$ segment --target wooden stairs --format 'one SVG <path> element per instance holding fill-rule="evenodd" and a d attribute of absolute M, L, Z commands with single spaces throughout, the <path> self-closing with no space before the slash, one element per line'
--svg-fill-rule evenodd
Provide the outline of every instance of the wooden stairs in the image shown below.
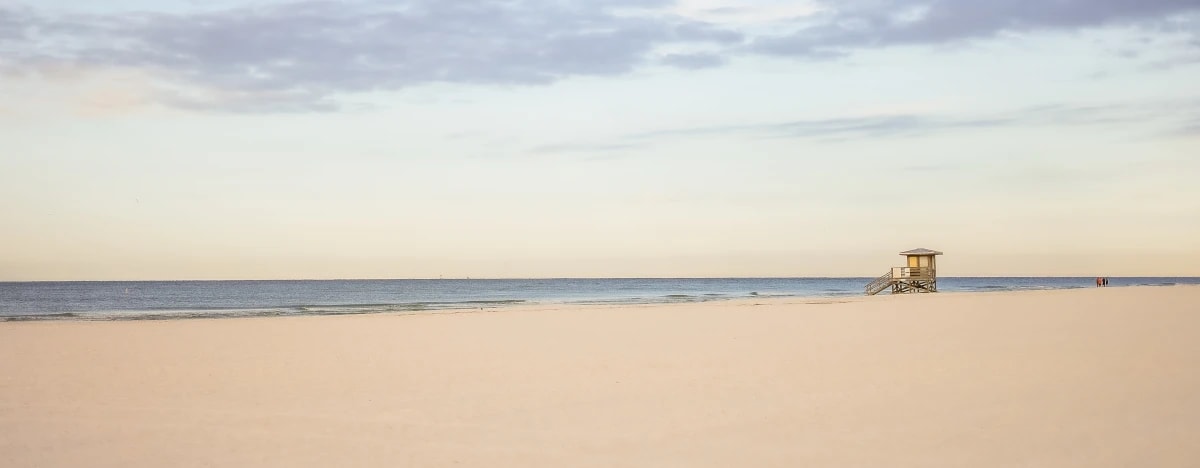
<path fill-rule="evenodd" d="M 923 268 L 897 268 L 871 281 L 865 288 L 866 296 L 874 295 L 890 289 L 891 294 L 916 293 L 924 293 L 937 292 L 936 276 L 931 269 Z M 894 276 L 896 271 L 900 272 L 900 277 Z"/>
<path fill-rule="evenodd" d="M 875 279 L 868 284 L 865 289 L 865 293 L 869 296 L 878 294 L 884 290 L 890 288 L 894 282 L 892 271 L 890 269 L 888 273 Z"/>

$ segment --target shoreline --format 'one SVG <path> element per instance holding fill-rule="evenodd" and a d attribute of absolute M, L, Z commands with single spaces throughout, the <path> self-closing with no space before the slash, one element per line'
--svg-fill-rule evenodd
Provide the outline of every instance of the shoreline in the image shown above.
<path fill-rule="evenodd" d="M 872 296 L 848 293 L 839 294 L 805 295 L 771 294 L 738 296 L 720 295 L 669 295 L 661 297 L 607 300 L 551 301 L 535 301 L 531 300 L 467 301 L 452 303 L 418 303 L 380 304 L 377 309 L 359 310 L 371 305 L 347 304 L 320 305 L 268 308 L 153 309 L 130 310 L 76 311 L 41 314 L 0 315 L 0 323 L 43 322 L 104 322 L 196 320 L 371 315 L 433 315 L 463 313 L 473 311 L 499 311 L 531 307 L 613 307 L 694 304 L 722 302 L 789 300 L 816 300 L 845 299 L 892 296 L 888 293 Z M 1123 288 L 1200 287 L 1195 284 L 1135 284 L 1100 287 L 1084 286 L 1005 288 L 969 291 L 951 290 L 935 293 L 951 295 L 1007 293 Z M 310 311 L 294 311 L 298 309 L 317 309 Z"/>

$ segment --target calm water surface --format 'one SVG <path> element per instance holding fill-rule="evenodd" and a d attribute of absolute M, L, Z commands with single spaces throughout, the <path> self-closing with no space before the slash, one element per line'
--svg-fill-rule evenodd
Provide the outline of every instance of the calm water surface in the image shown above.
<path fill-rule="evenodd" d="M 870 278 L 713 278 L 709 279 L 565 279 L 441 280 L 179 281 L 87 282 L 0 282 L 0 320 L 65 319 L 88 320 L 325 314 L 346 314 L 463 309 L 537 303 L 638 303 L 693 302 L 754 297 L 816 297 L 861 295 Z M 992 291 L 1033 289 L 1057 289 L 1094 287 L 1094 278 L 1032 277 L 994 278 L 940 277 L 939 288 L 943 291 Z M 1110 278 L 1110 286 L 1200 284 L 1200 278 Z"/>

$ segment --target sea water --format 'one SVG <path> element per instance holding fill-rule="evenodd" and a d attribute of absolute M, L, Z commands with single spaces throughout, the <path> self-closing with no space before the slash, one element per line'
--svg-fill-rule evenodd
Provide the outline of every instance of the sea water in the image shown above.
<path fill-rule="evenodd" d="M 26 282 L 0 282 L 0 320 L 92 320 L 193 318 L 397 312 L 421 313 L 431 311 L 494 308 L 522 304 L 576 303 L 581 304 L 624 304 L 693 302 L 760 297 L 820 297 L 861 295 L 870 278 L 659 278 L 651 279 L 424 279 L 374 280 L 166 281 Z M 1094 287 L 1094 278 L 1040 277 L 939 278 L 940 291 L 990 291 Z M 1200 277 L 1110 278 L 1110 286 L 1200 284 Z"/>

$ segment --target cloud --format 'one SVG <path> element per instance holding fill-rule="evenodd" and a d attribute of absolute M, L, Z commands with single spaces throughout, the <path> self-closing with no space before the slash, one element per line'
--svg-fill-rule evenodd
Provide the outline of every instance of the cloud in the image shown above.
<path fill-rule="evenodd" d="M 858 49 L 902 45 L 950 43 L 956 41 L 994 37 L 1003 33 L 1018 33 L 1048 30 L 1066 30 L 1163 20 L 1169 16 L 1200 12 L 1200 3 L 1195 0 L 931 0 L 839 0 L 822 2 L 826 10 L 801 21 L 791 33 L 756 39 L 750 47 L 754 51 L 769 54 L 796 56 L 826 57 Z"/>
<path fill-rule="evenodd" d="M 26 42 L 27 34 L 27 22 L 28 13 L 23 9 L 7 7 L 0 3 L 0 74 L 15 73 L 12 57 L 16 54 L 18 46 L 22 45 Z"/>
<path fill-rule="evenodd" d="M 1200 117 L 1198 117 L 1193 119 L 1193 120 L 1182 125 L 1175 131 L 1176 135 L 1188 137 L 1200 137 Z"/>
<path fill-rule="evenodd" d="M 700 22 L 651 11 L 668 5 L 662 0 L 587 1 L 570 3 L 551 0 L 519 0 L 503 2 L 480 0 L 418 0 L 402 3 L 368 0 L 354 2 L 308 1 L 189 14 L 157 14 L 39 16 L 28 11 L 0 10 L 0 38 L 19 40 L 20 24 L 33 25 L 38 33 L 4 49 L 14 62 L 30 67 L 37 63 L 60 62 L 91 66 L 128 67 L 151 70 L 187 87 L 192 93 L 170 98 L 171 103 L 188 107 L 224 107 L 233 110 L 263 109 L 323 109 L 334 105 L 327 100 L 338 93 L 397 89 L 429 83 L 524 85 L 548 83 L 574 76 L 608 76 L 624 74 L 647 62 L 657 47 L 678 44 L 726 44 L 741 41 L 742 35 Z M 674 59 L 696 65 L 710 58 Z"/>
<path fill-rule="evenodd" d="M 1057 104 L 1029 107 L 1006 112 L 979 115 L 959 114 L 900 114 L 853 116 L 825 119 L 810 119 L 750 124 L 708 126 L 670 129 L 621 135 L 606 142 L 578 142 L 544 145 L 529 150 L 540 153 L 584 153 L 600 151 L 615 151 L 644 148 L 665 140 L 714 136 L 738 136 L 750 138 L 790 138 L 826 142 L 907 137 L 935 134 L 952 130 L 973 129 L 980 130 L 1017 127 L 1107 125 L 1164 120 L 1176 125 L 1200 109 L 1200 100 L 1185 100 L 1183 101 L 1089 105 Z"/>
<path fill-rule="evenodd" d="M 666 55 L 660 59 L 664 64 L 685 69 L 700 69 L 717 67 L 724 64 L 726 59 L 719 53 L 676 53 Z"/>
<path fill-rule="evenodd" d="M 582 153 L 609 152 L 620 151 L 639 148 L 643 146 L 632 142 L 626 143 L 601 143 L 555 144 L 539 146 L 529 149 L 529 152 L 534 153 L 556 154 L 563 153 Z"/>
<path fill-rule="evenodd" d="M 339 109 L 338 96 L 352 93 L 401 89 L 433 83 L 517 86 L 546 84 L 573 77 L 620 76 L 654 63 L 692 70 L 720 66 L 737 54 L 762 54 L 813 59 L 838 57 L 857 50 L 897 45 L 937 44 L 1017 33 L 1135 24 L 1166 34 L 1190 36 L 1181 49 L 1200 50 L 1200 37 L 1193 32 L 1200 9 L 1200 0 L 847 0 L 759 5 L 745 2 L 690 10 L 671 0 L 411 0 L 404 2 L 377 0 L 295 0 L 242 7 L 178 13 L 51 14 L 24 6 L 0 6 L 0 73 L 34 75 L 47 68 L 133 68 L 161 78 L 157 101 L 182 108 L 247 112 L 270 111 L 317 111 Z M 754 13 L 771 21 L 709 23 L 688 12 L 695 10 L 717 18 Z M 877 123 L 882 129 L 924 124 L 901 120 Z M 1185 53 L 1174 64 L 1188 64 L 1195 54 Z"/>
<path fill-rule="evenodd" d="M 678 0 L 672 10 L 686 17 L 716 22 L 722 24 L 762 25 L 807 16 L 819 10 L 819 5 L 809 1 L 785 0 Z"/>
<path fill-rule="evenodd" d="M 868 137 L 885 137 L 925 133 L 954 128 L 978 128 L 1002 126 L 1013 122 L 1007 118 L 984 118 L 944 117 L 910 114 L 868 116 L 826 119 L 802 120 L 767 124 L 708 127 L 651 132 L 634 135 L 634 139 L 643 139 L 676 136 L 723 134 L 754 134 L 770 137 L 816 138 L 828 139 Z"/>
<path fill-rule="evenodd" d="M 1200 46 L 1196 46 L 1196 50 L 1149 62 L 1144 69 L 1155 71 L 1163 71 L 1200 64 Z"/>

